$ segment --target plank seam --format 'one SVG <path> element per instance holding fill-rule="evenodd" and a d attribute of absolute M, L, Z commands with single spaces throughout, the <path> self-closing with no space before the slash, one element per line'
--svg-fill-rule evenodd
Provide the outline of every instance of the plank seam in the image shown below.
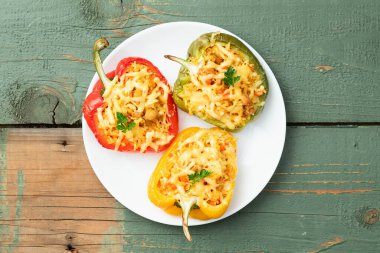
<path fill-rule="evenodd" d="M 287 125 L 289 127 L 350 127 L 371 126 L 380 126 L 380 122 L 288 122 Z M 81 122 L 79 121 L 74 122 L 76 123 L 70 124 L 47 124 L 43 123 L 19 124 L 0 124 L 0 129 L 19 128 L 81 128 L 82 126 Z"/>

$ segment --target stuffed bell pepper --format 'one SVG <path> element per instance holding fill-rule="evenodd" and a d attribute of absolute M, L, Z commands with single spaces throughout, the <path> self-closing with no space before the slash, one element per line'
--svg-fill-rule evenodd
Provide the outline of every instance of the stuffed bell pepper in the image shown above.
<path fill-rule="evenodd" d="M 208 33 L 201 36 L 192 43 L 188 50 L 188 59 L 186 60 L 173 56 L 167 55 L 164 57 L 182 64 L 174 89 L 174 100 L 178 107 L 185 111 L 198 117 L 212 124 L 229 131 L 235 131 L 242 128 L 260 113 L 263 108 L 268 92 L 268 84 L 265 72 L 259 62 L 250 50 L 238 39 L 230 35 L 222 33 Z"/>
<path fill-rule="evenodd" d="M 142 152 L 151 151 L 158 152 L 167 148 L 174 139 L 178 131 L 178 116 L 175 104 L 174 104 L 171 91 L 166 79 L 154 65 L 146 59 L 135 57 L 126 58 L 120 61 L 115 70 L 106 75 L 103 69 L 99 52 L 110 44 L 104 37 L 95 42 L 93 49 L 93 54 L 95 67 L 100 79 L 95 85 L 92 91 L 85 100 L 83 107 L 83 111 L 84 117 L 99 143 L 106 148 L 121 151 L 138 151 Z"/>
<path fill-rule="evenodd" d="M 187 239 L 191 240 L 188 228 L 188 216 L 198 219 L 212 219 L 217 218 L 223 215 L 229 205 L 233 192 L 237 172 L 236 153 L 236 138 L 230 133 L 218 128 L 204 129 L 196 127 L 192 127 L 184 130 L 178 135 L 176 139 L 166 151 L 160 160 L 150 179 L 148 187 L 148 195 L 150 200 L 157 206 L 174 215 L 182 215 L 182 221 L 184 233 Z"/>

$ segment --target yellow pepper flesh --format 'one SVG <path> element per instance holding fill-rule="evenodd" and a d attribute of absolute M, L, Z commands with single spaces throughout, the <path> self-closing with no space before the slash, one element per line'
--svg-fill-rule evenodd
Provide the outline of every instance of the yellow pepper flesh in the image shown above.
<path fill-rule="evenodd" d="M 159 188 L 160 180 L 163 176 L 163 172 L 166 170 L 170 170 L 167 165 L 171 155 L 177 151 L 180 145 L 186 140 L 200 131 L 207 131 L 207 134 L 213 134 L 217 133 L 222 136 L 226 137 L 230 142 L 231 148 L 234 152 L 234 160 L 230 169 L 231 171 L 229 175 L 229 186 L 228 191 L 224 191 L 223 197 L 220 203 L 212 205 L 207 202 L 207 196 L 202 196 L 206 193 L 203 192 L 193 201 L 196 205 L 191 206 L 190 216 L 193 218 L 203 220 L 219 218 L 224 214 L 228 207 L 232 197 L 237 170 L 236 161 L 236 141 L 232 134 L 219 128 L 203 129 L 196 127 L 191 127 L 182 131 L 177 137 L 161 158 L 151 176 L 148 186 L 148 195 L 150 200 L 157 206 L 163 209 L 168 213 L 174 215 L 184 215 L 184 205 L 180 203 L 188 200 L 193 197 L 191 191 L 186 191 L 186 193 L 178 194 L 175 196 L 162 193 Z M 191 239 L 187 227 L 187 217 L 183 217 L 184 226 L 184 231 L 190 241 Z M 202 183 L 197 183 L 202 184 L 197 187 L 203 187 Z M 182 199 L 177 196 L 181 195 Z"/>

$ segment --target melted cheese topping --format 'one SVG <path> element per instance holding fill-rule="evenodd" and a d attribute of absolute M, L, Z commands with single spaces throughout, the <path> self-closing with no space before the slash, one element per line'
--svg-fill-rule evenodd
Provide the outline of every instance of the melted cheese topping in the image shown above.
<path fill-rule="evenodd" d="M 201 59 L 190 59 L 191 62 L 199 67 L 198 72 L 195 74 L 190 72 L 191 82 L 184 85 L 183 90 L 179 95 L 183 100 L 188 109 L 190 114 L 195 114 L 203 119 L 214 119 L 221 122 L 226 127 L 230 129 L 235 129 L 244 126 L 246 121 L 255 113 L 258 108 L 265 104 L 259 100 L 259 97 L 267 92 L 262 84 L 262 77 L 255 72 L 254 65 L 249 63 L 248 59 L 237 49 L 231 48 L 230 43 L 226 44 L 219 42 L 212 42 Z M 227 87 L 223 80 L 224 74 L 231 65 L 236 71 L 235 76 L 240 76 L 240 80 L 234 84 L 234 86 Z"/>
<path fill-rule="evenodd" d="M 99 123 L 99 128 L 103 130 L 107 138 L 108 144 L 115 144 L 115 151 L 127 144 L 125 142 L 132 143 L 135 150 L 140 149 L 140 152 L 145 152 L 149 147 L 157 151 L 158 147 L 167 144 L 174 136 L 168 134 L 169 124 L 167 116 L 168 112 L 167 101 L 170 91 L 169 87 L 150 71 L 147 66 L 134 62 L 120 78 L 116 76 L 110 85 L 106 87 L 103 94 L 104 102 L 103 107 L 98 108 L 97 115 Z M 129 131 L 123 132 L 116 129 L 117 123 L 116 112 L 121 112 L 127 117 L 129 122 L 135 122 L 136 126 Z"/>
<path fill-rule="evenodd" d="M 179 196 L 201 196 L 203 201 L 215 206 L 222 202 L 227 193 L 231 191 L 234 183 L 237 171 L 236 158 L 236 147 L 233 145 L 237 140 L 229 133 L 223 130 L 217 129 L 202 129 L 192 136 L 186 139 L 178 145 L 177 149 L 170 153 L 170 157 L 166 165 L 166 169 L 162 171 L 158 186 L 161 193 L 179 199 Z M 213 173 L 193 185 L 191 181 L 188 180 L 188 176 L 195 173 L 196 171 L 200 172 L 203 169 Z"/>

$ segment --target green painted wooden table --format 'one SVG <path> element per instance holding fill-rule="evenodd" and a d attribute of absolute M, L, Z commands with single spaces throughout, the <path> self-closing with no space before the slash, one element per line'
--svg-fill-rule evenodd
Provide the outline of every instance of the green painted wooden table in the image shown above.
<path fill-rule="evenodd" d="M 173 252 L 184 251 L 209 252 L 380 252 L 380 169 L 380 2 L 375 0 L 356 1 L 352 0 L 270 0 L 205 1 L 185 0 L 56 0 L 2 0 L 0 11 L 0 73 L 1 77 L 0 122 L 0 252 L 81 252 Z M 80 125 L 81 106 L 94 69 L 91 63 L 91 45 L 100 36 L 107 36 L 114 47 L 131 35 L 155 24 L 180 20 L 201 21 L 223 27 L 237 34 L 251 44 L 266 59 L 279 81 L 286 105 L 288 125 L 284 154 L 274 176 L 259 197 L 235 215 L 213 224 L 192 228 L 193 242 L 186 242 L 180 228 L 158 224 L 140 217 L 121 206 L 102 186 L 92 171 L 83 148 Z"/>

